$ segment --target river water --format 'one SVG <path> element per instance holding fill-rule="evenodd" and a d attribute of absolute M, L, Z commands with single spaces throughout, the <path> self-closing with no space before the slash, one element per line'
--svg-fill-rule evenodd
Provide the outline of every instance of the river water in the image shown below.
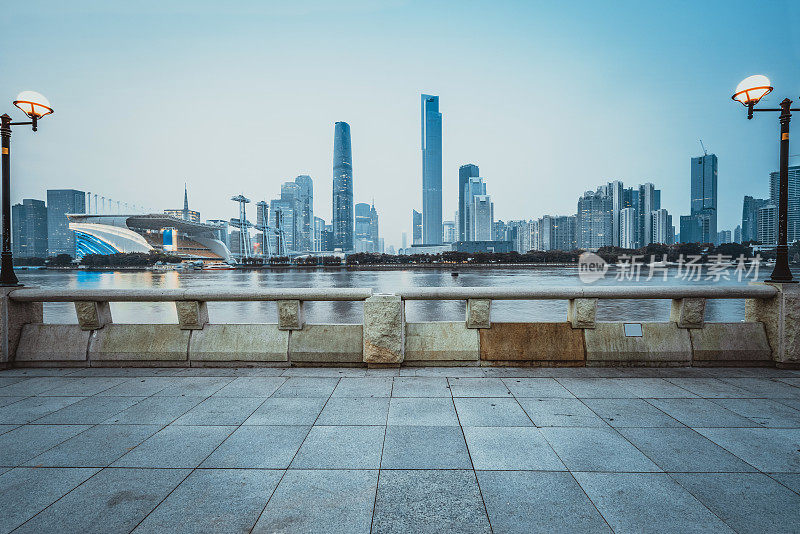
<path fill-rule="evenodd" d="M 292 288 L 353 287 L 371 288 L 378 292 L 392 292 L 409 287 L 432 287 L 507 286 L 523 288 L 544 287 L 571 287 L 583 285 L 574 267 L 492 268 L 472 268 L 459 270 L 457 278 L 451 275 L 452 269 L 362 270 L 357 271 L 313 269 L 162 272 L 142 271 L 70 271 L 22 270 L 17 272 L 20 282 L 30 286 L 67 289 L 80 288 L 232 288 L 281 287 Z M 492 307 L 492 320 L 500 322 L 566 321 L 566 301 L 495 301 Z M 598 303 L 598 321 L 664 321 L 669 318 L 669 300 L 609 300 Z M 211 323 L 277 323 L 275 302 L 215 302 L 208 305 Z M 111 303 L 114 321 L 120 323 L 173 323 L 178 321 L 172 303 Z M 737 285 L 746 284 L 753 279 L 752 273 L 740 281 L 731 270 L 729 279 L 707 280 L 705 273 L 699 281 L 682 279 L 676 269 L 670 269 L 665 280 L 659 275 L 648 282 L 645 271 L 639 280 L 618 280 L 613 267 L 596 285 Z M 362 319 L 362 303 L 340 302 L 313 302 L 305 304 L 306 320 L 311 323 L 360 323 Z M 465 303 L 454 301 L 409 301 L 406 305 L 407 321 L 458 321 L 464 319 Z M 740 321 L 744 319 L 744 300 L 711 300 L 707 302 L 706 315 L 708 321 Z M 77 323 L 72 303 L 45 303 L 45 323 Z M 765 279 L 772 269 L 762 267 L 757 279 Z"/>

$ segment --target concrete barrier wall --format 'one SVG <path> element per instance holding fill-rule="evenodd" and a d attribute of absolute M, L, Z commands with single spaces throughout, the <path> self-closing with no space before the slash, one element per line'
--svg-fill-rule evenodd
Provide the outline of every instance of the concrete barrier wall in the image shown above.
<path fill-rule="evenodd" d="M 480 330 L 480 357 L 483 364 L 508 365 L 525 365 L 583 366 L 585 362 L 584 338 L 582 329 L 574 329 L 569 322 L 562 323 L 492 323 L 490 328 Z"/>
<path fill-rule="evenodd" d="M 689 331 L 691 340 L 693 357 L 692 365 L 699 366 L 724 365 L 728 366 L 747 365 L 760 365 L 764 366 L 773 364 L 772 353 L 763 323 L 744 323 L 706 323 L 702 329 L 693 329 Z"/>
<path fill-rule="evenodd" d="M 641 323 L 642 335 L 637 337 L 629 337 L 625 335 L 623 323 L 597 323 L 595 328 L 585 330 L 586 360 L 588 366 L 603 365 L 626 366 L 688 366 L 692 360 L 692 348 L 688 329 L 679 328 L 673 321 L 664 323 Z"/>
<path fill-rule="evenodd" d="M 425 323 L 405 323 L 405 348 L 404 363 L 422 365 L 430 364 L 450 365 L 459 364 L 478 365 L 480 356 L 480 340 L 478 330 L 467 328 L 465 322 L 429 322 Z"/>

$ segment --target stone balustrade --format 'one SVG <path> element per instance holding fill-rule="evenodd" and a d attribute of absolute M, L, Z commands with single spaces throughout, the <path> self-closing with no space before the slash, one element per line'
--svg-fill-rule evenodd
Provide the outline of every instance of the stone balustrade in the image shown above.
<path fill-rule="evenodd" d="M 425 365 L 587 365 L 654 366 L 764 365 L 795 366 L 800 364 L 800 287 L 789 284 L 760 283 L 740 286 L 519 288 L 505 287 L 412 288 L 393 294 L 376 294 L 365 288 L 235 289 L 131 289 L 119 290 L 0 288 L 2 366 L 86 365 L 97 366 L 136 365 L 366 365 L 370 366 Z M 672 301 L 669 322 L 600 322 L 596 320 L 597 302 L 611 299 L 659 299 Z M 497 300 L 564 300 L 568 302 L 566 322 L 491 322 L 491 303 Z M 278 324 L 215 324 L 206 303 L 223 301 L 276 301 L 278 310 Z M 179 324 L 114 324 L 111 302 L 174 302 Z M 303 312 L 304 302 L 337 301 L 364 302 L 364 324 L 307 324 Z M 451 300 L 467 302 L 464 322 L 406 322 L 405 302 L 411 300 Z M 713 323 L 705 321 L 706 299 L 745 299 L 745 322 Z M 74 302 L 78 324 L 43 324 L 43 302 Z"/>

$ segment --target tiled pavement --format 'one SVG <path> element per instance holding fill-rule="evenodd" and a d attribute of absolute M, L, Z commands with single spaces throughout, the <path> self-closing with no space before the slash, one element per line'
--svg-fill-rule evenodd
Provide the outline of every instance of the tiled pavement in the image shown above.
<path fill-rule="evenodd" d="M 800 372 L 769 369 L 618 369 L 407 368 L 390 370 L 340 369 L 91 369 L 14 369 L 0 372 L 0 532 L 400 532 L 797 532 L 800 526 Z"/>

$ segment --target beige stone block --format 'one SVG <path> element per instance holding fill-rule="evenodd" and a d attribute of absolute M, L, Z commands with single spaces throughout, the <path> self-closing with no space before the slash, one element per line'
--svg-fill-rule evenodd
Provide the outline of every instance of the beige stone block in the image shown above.
<path fill-rule="evenodd" d="M 689 328 L 694 329 L 703 328 L 706 300 L 702 298 L 684 298 L 682 299 L 676 299 L 672 300 L 670 316 L 670 321 L 676 323 L 679 328 Z"/>
<path fill-rule="evenodd" d="M 784 284 L 765 282 L 753 282 L 754 285 L 770 285 L 778 289 L 779 294 L 771 299 L 747 299 L 745 303 L 745 321 L 750 322 L 760 322 L 764 324 L 768 341 L 772 350 L 773 359 L 778 365 L 800 366 L 800 284 Z"/>
<path fill-rule="evenodd" d="M 397 364 L 402 362 L 404 358 L 404 305 L 399 295 L 376 294 L 365 300 L 364 305 L 363 352 L 363 361 L 369 364 Z"/>
<path fill-rule="evenodd" d="M 189 347 L 189 359 L 193 361 L 237 361 L 260 362 L 288 362 L 288 350 L 289 332 L 279 330 L 276 324 L 210 324 L 201 330 L 192 331 Z"/>
<path fill-rule="evenodd" d="M 692 357 L 691 343 L 688 330 L 679 328 L 675 322 L 661 323 L 642 323 L 642 337 L 625 337 L 624 323 L 608 323 L 598 322 L 595 329 L 585 331 L 586 354 L 587 365 L 654 366 L 665 366 L 690 365 Z"/>
<path fill-rule="evenodd" d="M 190 331 L 180 329 L 177 325 L 151 324 L 108 324 L 103 329 L 92 331 L 89 343 L 89 361 L 187 361 L 187 356 Z"/>
<path fill-rule="evenodd" d="M 9 297 L 9 293 L 13 292 L 18 287 L 0 287 L 0 367 L 4 367 L 6 363 L 13 360 L 19 341 L 22 329 L 25 324 L 43 323 L 43 307 L 41 302 L 14 302 Z"/>
<path fill-rule="evenodd" d="M 81 301 L 76 301 L 74 305 L 79 326 L 84 330 L 95 330 L 113 322 L 112 315 L 109 302 Z"/>
<path fill-rule="evenodd" d="M 306 324 L 302 330 L 293 330 L 289 335 L 289 358 L 290 362 L 315 363 L 363 363 L 363 325 L 357 324 L 328 324 Z"/>
<path fill-rule="evenodd" d="M 476 329 L 469 328 L 462 322 L 426 322 L 424 323 L 406 323 L 405 348 L 404 362 L 421 362 L 431 361 L 441 362 L 446 361 L 478 361 L 480 357 L 480 335 Z"/>
<path fill-rule="evenodd" d="M 568 304 L 567 320 L 571 323 L 572 328 L 588 329 L 595 328 L 597 303 L 597 298 L 581 298 L 577 299 L 569 299 Z"/>
<path fill-rule="evenodd" d="M 277 300 L 278 318 L 278 328 L 282 330 L 299 330 L 303 328 L 304 321 L 303 308 L 303 303 L 298 300 Z"/>
<path fill-rule="evenodd" d="M 16 362 L 86 362 L 90 332 L 82 329 L 79 325 L 65 324 L 25 324 L 22 329 L 21 335 L 15 358 Z"/>
<path fill-rule="evenodd" d="M 186 330 L 201 330 L 209 321 L 208 307 L 206 302 L 198 301 L 175 301 L 176 310 L 180 328 Z"/>
<path fill-rule="evenodd" d="M 702 329 L 691 329 L 690 334 L 693 352 L 693 360 L 694 364 L 739 365 L 763 365 L 772 361 L 771 351 L 763 324 L 754 322 L 742 322 L 738 323 L 706 323 Z"/>
<path fill-rule="evenodd" d="M 583 329 L 573 329 L 569 322 L 561 323 L 495 323 L 488 329 L 480 330 L 480 358 L 484 361 L 528 362 L 539 365 L 549 364 L 556 365 L 583 365 L 585 358 Z"/>
<path fill-rule="evenodd" d="M 466 324 L 467 328 L 476 329 L 490 328 L 491 324 L 491 299 L 468 299 L 466 307 Z"/>

